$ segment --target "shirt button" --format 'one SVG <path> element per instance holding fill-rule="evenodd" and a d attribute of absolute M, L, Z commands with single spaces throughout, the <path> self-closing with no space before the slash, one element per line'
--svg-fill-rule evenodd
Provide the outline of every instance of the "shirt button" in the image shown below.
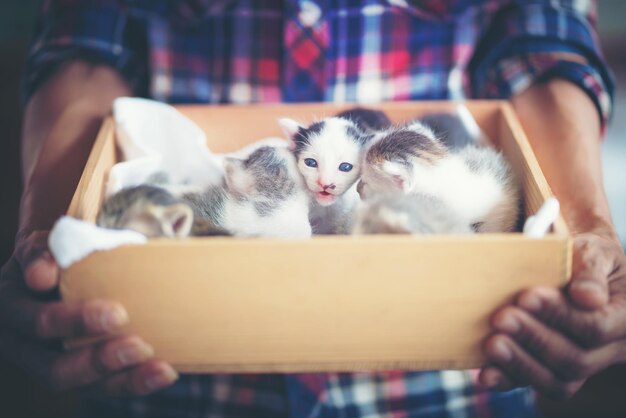
<path fill-rule="evenodd" d="M 311 27 L 317 23 L 321 16 L 321 11 L 318 5 L 311 1 L 306 0 L 306 1 L 301 2 L 301 9 L 298 16 L 301 23 L 305 26 Z"/>

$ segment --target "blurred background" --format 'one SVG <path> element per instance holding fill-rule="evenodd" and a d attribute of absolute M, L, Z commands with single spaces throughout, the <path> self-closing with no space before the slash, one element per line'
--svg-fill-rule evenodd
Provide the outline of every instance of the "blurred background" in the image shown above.
<path fill-rule="evenodd" d="M 18 201 L 21 187 L 19 165 L 20 110 L 18 99 L 19 81 L 29 41 L 40 0 L 0 0 L 0 265 L 5 263 L 12 251 L 18 213 Z M 616 77 L 617 87 L 615 110 L 608 134 L 603 144 L 605 182 L 615 223 L 619 231 L 622 243 L 626 243 L 626 89 L 626 4 L 626 0 L 600 0 L 599 5 L 599 18 L 598 29 L 606 58 Z M 72 394 L 59 396 L 48 392 L 10 365 L 0 362 L 0 417 L 12 418 L 23 417 L 70 417 L 74 408 L 75 400 Z M 612 369 L 591 383 L 573 400 L 567 403 L 557 403 L 543 402 L 547 417 L 598 417 L 603 416 L 626 417 L 626 398 L 622 395 L 626 384 L 626 370 Z"/>

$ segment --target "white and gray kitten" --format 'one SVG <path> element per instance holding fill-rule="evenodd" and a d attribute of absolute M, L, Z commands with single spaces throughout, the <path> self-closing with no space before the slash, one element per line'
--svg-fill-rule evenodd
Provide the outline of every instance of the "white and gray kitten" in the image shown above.
<path fill-rule="evenodd" d="M 132 192 L 124 189 L 110 198 L 102 208 L 98 224 L 105 227 L 134 229 L 151 237 L 160 236 L 216 235 L 283 237 L 303 238 L 312 235 L 308 217 L 309 201 L 296 166 L 295 159 L 289 150 L 283 148 L 261 147 L 252 152 L 246 159 L 224 158 L 224 179 L 221 185 L 211 186 L 200 192 L 185 193 L 177 197 L 165 189 L 145 185 Z M 185 224 L 186 228 L 171 228 L 172 222 L 176 225 Z M 185 220 L 171 221 L 172 218 Z M 135 198 L 128 200 L 129 194 Z M 173 211 L 178 216 L 170 215 Z"/>
<path fill-rule="evenodd" d="M 235 236 L 253 236 L 299 238 L 310 237 L 311 231 L 309 220 L 309 198 L 306 192 L 293 155 L 287 148 L 264 146 L 253 151 L 246 159 L 224 158 L 224 181 L 222 185 L 211 187 L 201 193 L 184 194 L 182 198 L 191 205 L 197 217 L 208 219 Z"/>
<path fill-rule="evenodd" d="M 306 127 L 293 120 L 284 117 L 278 121 L 291 142 L 291 148 L 298 161 L 298 166 L 312 200 L 310 218 L 314 233 L 319 234 L 350 234 L 354 206 L 359 200 L 355 187 L 360 174 L 360 167 L 364 146 L 372 136 L 373 131 L 383 124 L 387 127 L 388 121 L 383 112 L 360 108 L 356 108 L 344 112 L 334 117 L 325 118 Z"/>
<path fill-rule="evenodd" d="M 433 197 L 439 200 L 457 217 L 478 232 L 514 232 L 519 215 L 520 197 L 519 187 L 511 169 L 501 153 L 490 147 L 480 147 L 474 144 L 470 144 L 456 148 L 449 148 L 437 138 L 431 129 L 419 122 L 413 122 L 407 126 L 390 129 L 375 136 L 365 155 L 359 189 L 365 197 L 394 190 L 399 191 L 406 195 L 420 194 Z"/>

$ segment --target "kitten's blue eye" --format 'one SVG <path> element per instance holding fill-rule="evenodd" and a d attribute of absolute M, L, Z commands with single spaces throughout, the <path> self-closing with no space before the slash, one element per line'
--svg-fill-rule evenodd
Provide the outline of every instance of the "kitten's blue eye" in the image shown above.
<path fill-rule="evenodd" d="M 305 165 L 306 165 L 309 167 L 317 167 L 317 161 L 314 159 L 310 158 L 306 158 L 304 161 Z"/>
<path fill-rule="evenodd" d="M 352 170 L 353 166 L 353 165 L 349 163 L 344 162 L 340 164 L 339 169 L 340 171 L 344 172 L 348 172 Z"/>

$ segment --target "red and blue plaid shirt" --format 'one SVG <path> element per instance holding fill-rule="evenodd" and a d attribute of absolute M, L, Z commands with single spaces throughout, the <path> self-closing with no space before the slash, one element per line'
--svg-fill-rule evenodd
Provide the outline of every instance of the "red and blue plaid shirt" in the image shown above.
<path fill-rule="evenodd" d="M 321 101 L 346 102 L 373 102 L 393 100 L 484 98 L 507 98 L 536 82 L 558 77 L 578 85 L 593 100 L 604 123 L 610 113 L 613 82 L 600 54 L 594 30 L 595 4 L 584 0 L 447 0 L 341 0 L 210 0 L 45 0 L 28 62 L 23 89 L 24 103 L 64 60 L 83 59 L 104 63 L 120 71 L 137 94 L 172 103 L 229 103 Z M 526 388 L 504 393 L 490 393 L 476 384 L 476 371 L 434 371 L 430 372 L 340 373 L 285 375 L 227 375 L 183 376 L 175 386 L 152 396 L 130 400 L 87 400 L 88 416 L 211 417 L 503 417 L 534 417 L 532 393 Z"/>

